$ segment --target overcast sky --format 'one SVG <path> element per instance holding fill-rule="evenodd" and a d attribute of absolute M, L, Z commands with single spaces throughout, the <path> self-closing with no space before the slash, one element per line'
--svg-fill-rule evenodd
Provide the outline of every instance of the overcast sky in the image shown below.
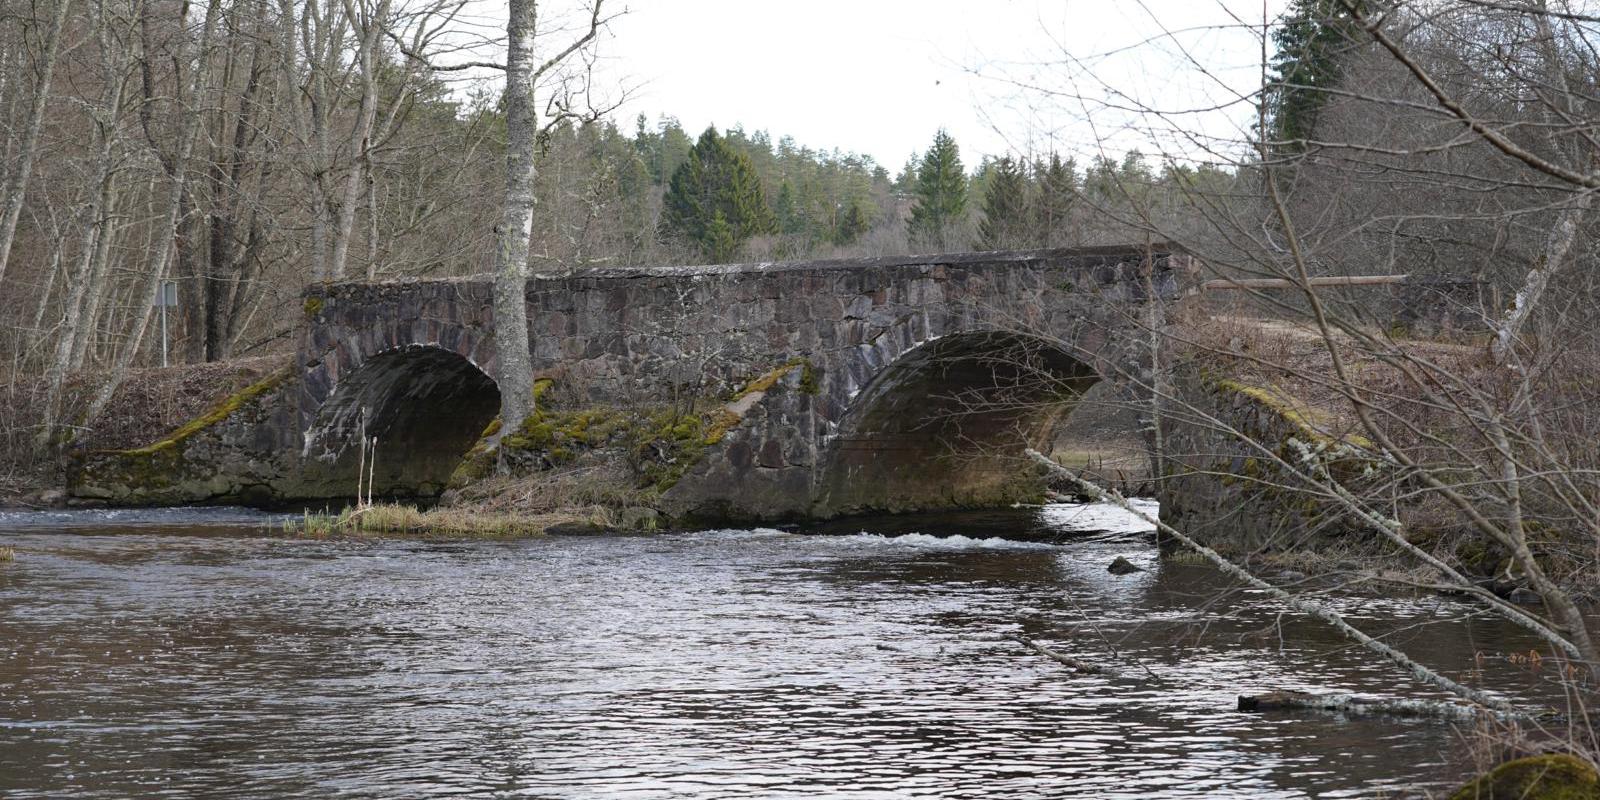
<path fill-rule="evenodd" d="M 802 145 L 862 152 L 895 171 L 942 126 L 956 137 L 969 168 L 984 154 L 1057 150 L 1081 156 L 1094 153 L 1102 140 L 1115 156 L 1129 147 L 1177 152 L 1198 160 L 1248 129 L 1252 111 L 1239 97 L 1259 82 L 1261 4 L 1221 0 L 1072 1 L 1068 0 L 631 0 L 603 45 L 603 80 L 634 86 L 630 100 L 617 116 L 626 127 L 638 113 L 676 115 L 693 135 L 710 123 L 793 136 Z M 1174 111 L 1219 106 L 1216 111 L 1173 117 L 1161 123 L 1113 107 L 1132 103 Z M 1279 13 L 1282 0 L 1268 0 L 1268 13 Z"/>

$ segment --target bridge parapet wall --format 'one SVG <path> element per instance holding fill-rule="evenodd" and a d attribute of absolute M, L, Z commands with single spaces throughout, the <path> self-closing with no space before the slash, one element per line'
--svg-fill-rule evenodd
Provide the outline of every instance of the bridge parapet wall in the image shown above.
<path fill-rule="evenodd" d="M 528 285 L 529 336 L 536 373 L 557 379 L 592 402 L 659 401 L 687 387 L 716 393 L 795 357 L 810 358 L 821 371 L 827 416 L 834 419 L 880 368 L 917 344 L 954 332 L 1025 329 L 1047 333 L 1073 343 L 1087 358 L 1103 359 L 1107 372 L 1122 355 L 1106 347 L 1149 293 L 1141 269 L 1144 253 L 1127 247 L 1092 250 L 1004 252 L 784 264 L 597 270 L 535 278 Z M 300 349 L 305 370 L 303 409 L 312 413 L 347 373 L 377 353 L 412 344 L 432 344 L 461 355 L 492 375 L 495 371 L 490 281 L 478 279 L 328 285 L 307 290 L 309 323 Z M 1153 282 L 1162 299 L 1175 300 L 1183 291 L 1185 265 L 1159 252 Z"/>

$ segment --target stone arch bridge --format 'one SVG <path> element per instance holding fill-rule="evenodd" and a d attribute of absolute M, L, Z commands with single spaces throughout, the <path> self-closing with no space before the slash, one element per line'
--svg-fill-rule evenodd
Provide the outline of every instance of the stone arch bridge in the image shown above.
<path fill-rule="evenodd" d="M 534 375 L 551 380 L 547 403 L 620 407 L 675 403 L 688 396 L 724 400 L 727 431 L 708 444 L 662 497 L 674 515 L 768 518 L 995 504 L 1038 495 L 1019 451 L 1048 437 L 1077 395 L 1096 381 L 1140 374 L 1148 361 L 1149 325 L 1158 325 L 1194 283 L 1189 256 L 1158 246 L 978 253 L 732 266 L 596 269 L 532 278 L 526 292 Z M 374 480 L 378 494 L 436 495 L 496 416 L 499 403 L 490 280 L 480 278 L 320 285 L 307 289 L 298 350 L 290 367 L 151 448 L 86 456 L 72 484 L 75 494 L 132 503 L 284 501 L 353 495 L 363 436 L 379 440 Z"/>

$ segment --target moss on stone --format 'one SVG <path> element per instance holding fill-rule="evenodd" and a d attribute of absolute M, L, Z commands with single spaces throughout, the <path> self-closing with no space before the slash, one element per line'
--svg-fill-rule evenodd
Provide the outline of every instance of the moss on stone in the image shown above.
<path fill-rule="evenodd" d="M 174 449 L 195 435 L 221 422 L 246 404 L 279 386 L 293 374 L 293 367 L 289 366 L 275 372 L 258 382 L 224 399 L 205 413 L 180 427 L 163 439 L 144 447 L 118 452 L 131 456 L 151 455 L 163 450 Z"/>
<path fill-rule="evenodd" d="M 797 369 L 801 371 L 801 375 L 798 388 L 803 394 L 814 395 L 819 392 L 817 372 L 811 361 L 804 357 L 796 357 L 750 381 L 732 395 L 731 400 L 738 400 L 754 393 L 771 391 L 782 379 Z"/>
<path fill-rule="evenodd" d="M 1333 427 L 1331 418 L 1326 413 L 1310 407 L 1274 389 L 1246 384 L 1232 379 L 1222 378 L 1210 382 L 1221 393 L 1239 395 L 1268 410 L 1294 428 L 1296 434 L 1308 444 L 1330 444 L 1343 443 L 1369 450 L 1377 449 L 1370 440 L 1359 435 L 1334 436 L 1325 431 Z"/>
<path fill-rule="evenodd" d="M 1506 762 L 1450 794 L 1450 800 L 1600 800 L 1600 776 L 1592 764 L 1569 754 L 1559 753 L 1528 757 Z"/>
<path fill-rule="evenodd" d="M 532 386 L 531 393 L 532 397 L 535 402 L 535 408 L 537 408 L 538 404 L 555 384 L 554 378 L 540 378 L 535 380 Z"/>
<path fill-rule="evenodd" d="M 677 484 L 687 472 L 699 461 L 708 445 L 705 420 L 700 413 L 680 413 L 674 410 L 656 412 L 644 418 L 645 425 L 632 431 L 633 454 L 641 474 L 641 489 L 649 496 L 659 496 Z"/>
<path fill-rule="evenodd" d="M 798 361 L 790 361 L 748 382 L 738 391 L 733 395 L 732 399 L 737 400 L 757 392 L 768 392 L 784 377 L 799 366 Z"/>
<path fill-rule="evenodd" d="M 709 446 L 719 444 L 726 434 L 741 421 L 742 417 L 726 408 L 721 408 L 711 413 L 705 428 L 704 443 Z"/>
<path fill-rule="evenodd" d="M 184 451 L 193 439 L 284 384 L 295 373 L 292 364 L 270 374 L 261 380 L 222 400 L 206 412 L 181 426 L 160 440 L 140 448 L 100 451 L 83 454 L 81 471 L 75 479 L 73 491 L 82 495 L 125 502 L 182 502 L 191 495 L 203 497 L 220 494 L 229 488 L 229 476 L 217 474 L 214 467 L 190 463 Z M 182 488 L 176 495 L 169 494 L 176 488 Z"/>
<path fill-rule="evenodd" d="M 744 418 L 726 403 L 709 400 L 693 403 L 690 408 L 655 406 L 626 409 L 609 406 L 594 406 L 578 409 L 557 409 L 542 401 L 556 383 L 547 377 L 534 382 L 535 410 L 516 429 L 501 435 L 496 446 L 494 436 L 502 429 L 499 420 L 492 422 L 452 474 L 448 486 L 458 489 L 492 474 L 500 451 L 525 468 L 543 469 L 574 461 L 590 452 L 613 448 L 623 449 L 638 476 L 640 489 L 647 497 L 658 497 L 676 485 L 703 457 L 708 448 L 718 445 Z M 772 391 L 784 377 L 797 370 L 801 370 L 800 391 L 816 393 L 816 373 L 807 358 L 796 358 L 750 381 L 731 397 L 734 402 L 756 393 Z"/>
<path fill-rule="evenodd" d="M 810 396 L 816 396 L 820 393 L 819 376 L 818 371 L 808 358 L 800 358 L 802 373 L 798 389 L 801 393 Z"/>
<path fill-rule="evenodd" d="M 494 450 L 481 440 L 464 456 L 462 460 L 452 472 L 446 484 L 448 489 L 458 489 L 487 478 L 494 472 L 495 464 Z"/>
<path fill-rule="evenodd" d="M 304 312 L 308 318 L 313 318 L 319 315 L 325 306 L 325 302 L 323 298 L 313 295 L 306 298 L 304 302 Z"/>

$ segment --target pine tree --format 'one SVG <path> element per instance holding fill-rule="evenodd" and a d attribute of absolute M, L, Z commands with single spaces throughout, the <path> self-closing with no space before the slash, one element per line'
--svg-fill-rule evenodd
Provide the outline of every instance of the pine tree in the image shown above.
<path fill-rule="evenodd" d="M 687 159 L 673 173 L 664 200 L 661 225 L 668 234 L 678 236 L 696 245 L 704 255 L 718 262 L 729 260 L 743 243 L 754 236 L 775 232 L 777 225 L 749 156 L 732 148 L 713 128 L 708 128 L 691 150 Z"/>
<path fill-rule="evenodd" d="M 1273 38 L 1277 51 L 1272 66 L 1274 74 L 1268 88 L 1270 120 L 1268 124 L 1272 139 L 1296 151 L 1311 137 L 1317 115 L 1329 97 L 1327 90 L 1337 86 L 1344 76 L 1342 56 L 1358 39 L 1359 29 L 1341 0 L 1291 0 L 1290 6 Z M 1367 4 L 1358 1 L 1357 6 L 1364 8 Z"/>
<path fill-rule="evenodd" d="M 992 165 L 983 200 L 983 220 L 979 223 L 980 247 L 991 250 L 1021 246 L 1027 223 L 1028 204 L 1026 180 L 1017 162 L 1008 155 L 999 159 Z"/>
<path fill-rule="evenodd" d="M 916 184 L 914 188 L 916 198 L 909 223 L 909 232 L 913 240 L 922 242 L 941 250 L 949 249 L 951 230 L 962 218 L 965 212 L 967 193 L 967 179 L 960 160 L 958 146 L 945 130 L 941 129 L 937 132 L 932 145 L 918 166 Z"/>

